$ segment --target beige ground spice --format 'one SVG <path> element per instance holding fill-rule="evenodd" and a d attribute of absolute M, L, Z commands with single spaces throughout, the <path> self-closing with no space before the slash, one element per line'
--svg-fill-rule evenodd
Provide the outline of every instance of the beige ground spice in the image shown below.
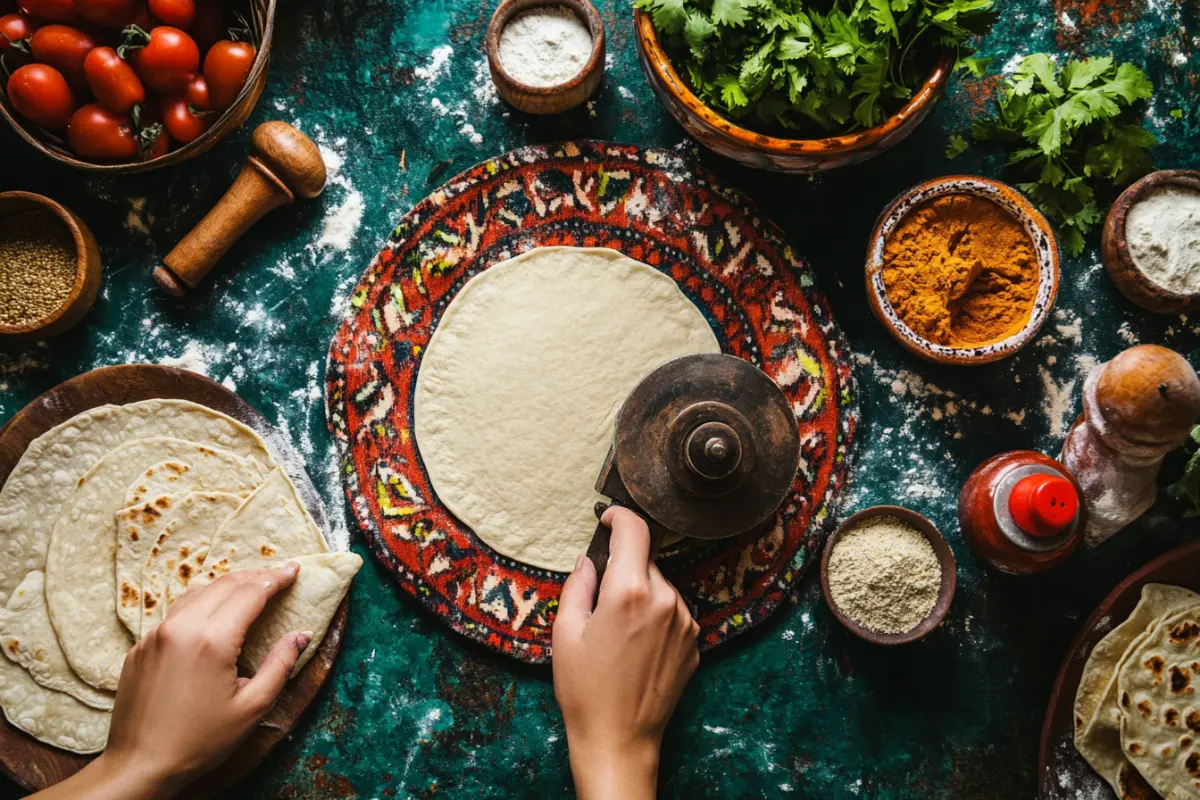
<path fill-rule="evenodd" d="M 833 550 L 829 564 L 829 584 L 833 599 L 839 610 L 867 629 L 882 634 L 906 633 L 928 617 L 937 599 L 941 581 L 941 568 L 932 546 L 919 532 L 894 517 L 879 517 L 867 520 L 844 534 Z"/>

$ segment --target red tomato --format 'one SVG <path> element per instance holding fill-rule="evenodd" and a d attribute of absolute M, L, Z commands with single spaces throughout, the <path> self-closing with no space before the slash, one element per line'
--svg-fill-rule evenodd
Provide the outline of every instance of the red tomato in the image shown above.
<path fill-rule="evenodd" d="M 42 64 L 30 64 L 17 69 L 10 77 L 7 84 L 8 97 L 14 108 L 24 117 L 36 124 L 54 130 L 66 129 L 75 106 L 74 95 L 62 74 L 52 67 Z"/>
<path fill-rule="evenodd" d="M 201 75 L 197 75 L 189 84 L 185 93 L 185 97 L 189 105 L 200 111 L 205 111 L 212 110 L 209 90 L 205 78 Z"/>
<path fill-rule="evenodd" d="M 74 4 L 74 0 L 21 0 L 20 9 L 23 13 L 41 20 L 55 22 L 72 22 L 78 19 Z"/>
<path fill-rule="evenodd" d="M 208 85 L 213 107 L 219 110 L 224 110 L 232 106 L 244 86 L 252 68 L 256 55 L 256 50 L 252 44 L 225 40 L 218 42 L 209 50 L 204 63 L 204 75 Z"/>
<path fill-rule="evenodd" d="M 141 0 L 74 0 L 76 9 L 81 16 L 90 21 L 107 28 L 122 30 L 134 21 L 141 7 Z"/>
<path fill-rule="evenodd" d="M 32 56 L 20 48 L 28 45 L 13 45 L 29 38 L 34 32 L 37 27 L 21 14 L 8 14 L 0 18 L 0 60 L 10 71 L 33 61 Z"/>
<path fill-rule="evenodd" d="M 71 117 L 67 133 L 68 142 L 74 151 L 81 157 L 100 160 L 126 162 L 134 160 L 140 155 L 138 140 L 131 121 L 127 116 L 114 113 L 99 104 L 88 104 L 77 110 Z"/>
<path fill-rule="evenodd" d="M 99 103 L 117 114 L 127 114 L 135 106 L 145 102 L 145 90 L 133 68 L 110 47 L 98 47 L 90 52 L 85 59 L 84 66 L 87 83 Z"/>
<path fill-rule="evenodd" d="M 162 107 L 162 118 L 168 132 L 172 139 L 182 144 L 186 144 L 198 138 L 211 126 L 211 120 L 215 115 L 208 113 L 196 113 L 190 108 L 186 96 L 165 101 Z"/>
<path fill-rule="evenodd" d="M 195 17 L 189 31 L 203 53 L 207 51 L 211 46 L 228 35 L 224 25 L 224 11 L 220 0 L 197 0 Z"/>
<path fill-rule="evenodd" d="M 86 33 L 74 27 L 57 24 L 52 24 L 39 28 L 33 35 L 30 44 L 34 58 L 59 70 L 74 87 L 81 88 L 87 85 L 84 68 L 84 62 L 89 52 L 98 46 L 97 41 Z"/>
<path fill-rule="evenodd" d="M 189 28 L 195 19 L 197 10 L 195 0 L 149 0 L 149 10 L 156 18 L 166 24 L 183 29 Z"/>
<path fill-rule="evenodd" d="M 196 43 L 184 32 L 174 27 L 158 26 L 149 33 L 149 41 L 134 53 L 134 65 L 139 76 L 145 84 L 154 89 L 166 92 L 183 92 L 200 67 L 200 54 Z"/>

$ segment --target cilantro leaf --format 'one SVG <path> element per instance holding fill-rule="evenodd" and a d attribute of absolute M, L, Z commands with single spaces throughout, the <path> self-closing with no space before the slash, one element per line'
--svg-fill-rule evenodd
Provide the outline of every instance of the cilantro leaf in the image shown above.
<path fill-rule="evenodd" d="M 1008 150 L 1007 166 L 1025 180 L 1017 185 L 1058 227 L 1062 246 L 1074 256 L 1086 250 L 1086 236 L 1102 221 L 1104 209 L 1124 186 L 1153 169 L 1149 151 L 1158 141 L 1142 124 L 1139 104 L 1153 96 L 1153 86 L 1144 72 L 1130 63 L 1116 64 L 1110 56 L 1073 60 L 1060 68 L 1049 54 L 1034 54 L 1023 58 L 996 96 L 994 116 L 974 122 L 971 132 L 975 140 L 1001 142 Z"/>
<path fill-rule="evenodd" d="M 652 20 L 657 28 L 667 34 L 674 34 L 682 30 L 687 20 L 687 14 L 684 7 L 684 0 L 636 0 L 635 7 L 650 12 Z"/>
<path fill-rule="evenodd" d="M 1196 450 L 1185 467 L 1183 475 L 1178 482 L 1168 487 L 1167 492 L 1173 498 L 1181 502 L 1185 506 L 1184 516 L 1188 518 L 1200 517 L 1200 450 Z M 1200 425 L 1192 431 L 1191 438 L 1195 444 L 1200 445 Z"/>
<path fill-rule="evenodd" d="M 960 155 L 968 149 L 968 142 L 960 135 L 956 134 L 951 136 L 945 152 L 947 159 L 953 159 Z"/>
<path fill-rule="evenodd" d="M 750 18 L 749 8 L 757 4 L 755 0 L 713 0 L 712 7 L 712 21 L 719 25 L 736 26 L 742 26 Z"/>

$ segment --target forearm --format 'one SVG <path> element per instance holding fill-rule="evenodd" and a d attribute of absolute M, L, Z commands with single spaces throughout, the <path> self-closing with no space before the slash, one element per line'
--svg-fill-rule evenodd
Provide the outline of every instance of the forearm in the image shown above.
<path fill-rule="evenodd" d="M 616 753 L 604 748 L 594 748 L 577 745 L 568 736 L 572 774 L 578 800 L 607 800 L 612 797 L 624 800 L 655 800 L 660 753 L 657 747 L 628 748 Z"/>
<path fill-rule="evenodd" d="M 107 754 L 103 754 L 77 774 L 66 780 L 33 796 L 29 800 L 170 800 L 181 788 L 175 781 L 163 779 L 131 765 L 121 764 Z"/>

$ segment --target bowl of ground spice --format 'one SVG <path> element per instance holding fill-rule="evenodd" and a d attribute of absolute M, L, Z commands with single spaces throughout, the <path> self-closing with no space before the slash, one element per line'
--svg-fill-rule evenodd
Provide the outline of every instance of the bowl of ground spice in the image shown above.
<path fill-rule="evenodd" d="M 550 115 L 562 113 L 583 103 L 596 92 L 603 78 L 606 58 L 606 38 L 604 24 L 596 7 L 588 0 L 503 0 L 491 19 L 486 38 L 486 47 L 492 79 L 500 96 L 511 105 L 529 114 Z"/>
<path fill-rule="evenodd" d="M 79 322 L 91 308 L 98 293 L 101 275 L 100 253 L 92 233 L 80 219 L 64 207 L 46 197 L 26 192 L 0 193 L 0 337 L 42 339 L 61 334 Z"/>
<path fill-rule="evenodd" d="M 867 642 L 883 645 L 900 645 L 920 640 L 940 625 L 949 610 L 956 589 L 956 561 L 943 536 L 928 519 L 910 510 L 895 506 L 879 506 L 860 511 L 848 518 L 829 539 L 824 550 L 821 573 L 822 589 L 831 611 L 843 626 Z"/>
<path fill-rule="evenodd" d="M 1107 218 L 1102 237 L 1102 257 L 1108 273 L 1119 290 L 1134 303 L 1150 311 L 1169 314 L 1189 313 L 1200 310 L 1200 170 L 1164 170 L 1150 174 L 1129 187 L 1114 204 Z"/>
<path fill-rule="evenodd" d="M 885 209 L 875 227 L 867 257 L 866 280 L 872 311 L 904 348 L 926 360 L 948 364 L 984 364 L 1010 357 L 1032 341 L 1049 317 L 1057 297 L 1060 278 L 1060 254 L 1054 232 L 1044 216 L 1020 193 L 1003 183 L 975 176 L 953 176 L 924 182 L 900 195 Z"/>

